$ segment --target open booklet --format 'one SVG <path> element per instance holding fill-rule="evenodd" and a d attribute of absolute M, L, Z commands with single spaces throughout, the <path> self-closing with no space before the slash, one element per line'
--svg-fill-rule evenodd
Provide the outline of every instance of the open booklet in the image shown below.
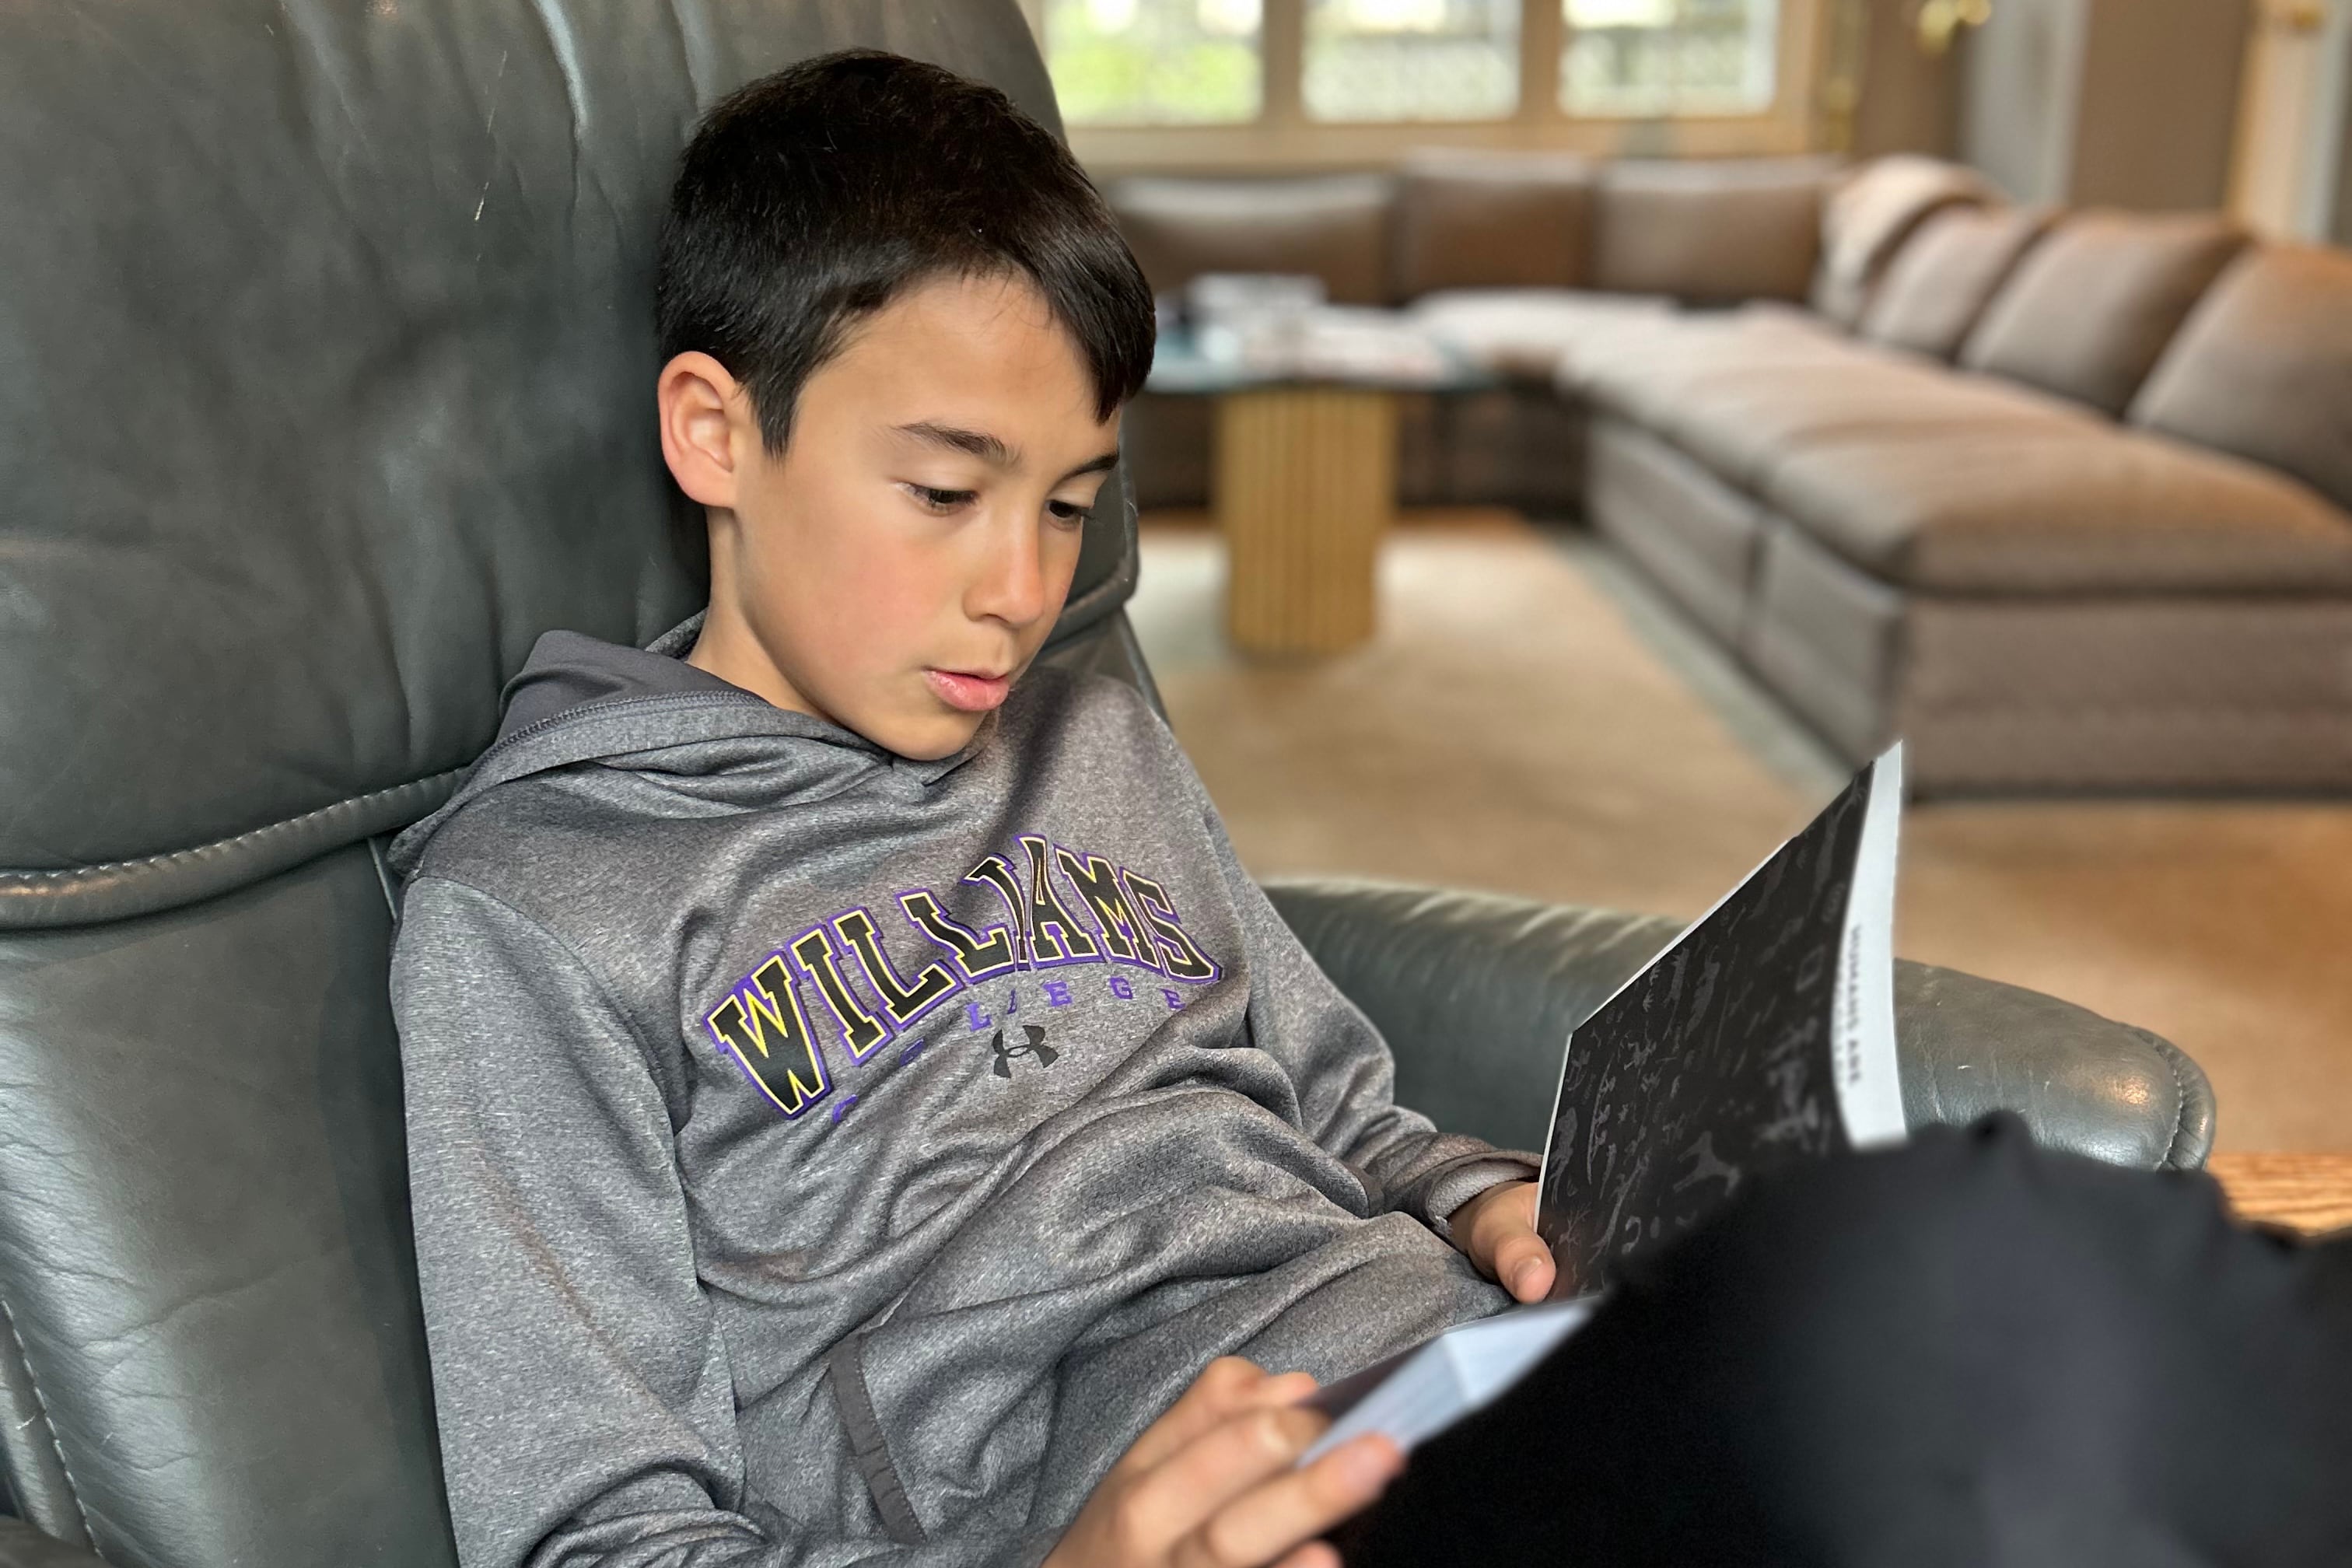
<path fill-rule="evenodd" d="M 1363 1432 L 1382 1431 L 1408 1448 L 1494 1399 L 1581 1324 L 1625 1262 L 1698 1225 L 1760 1171 L 1901 1142 L 1906 1135 L 1893 1026 L 1892 928 L 1901 789 L 1899 744 L 1858 774 L 1822 812 L 1683 932 L 1570 1034 L 1539 1182 L 1538 1227 L 1559 1267 L 1553 1300 L 1463 1326 L 1320 1392 L 1314 1402 L 1335 1420 L 1307 1458 Z"/>

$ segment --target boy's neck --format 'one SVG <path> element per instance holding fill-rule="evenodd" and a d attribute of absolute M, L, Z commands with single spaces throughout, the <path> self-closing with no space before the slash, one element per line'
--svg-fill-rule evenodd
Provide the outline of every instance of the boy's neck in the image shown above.
<path fill-rule="evenodd" d="M 715 562 L 713 593 L 702 628 L 684 662 L 759 696 L 780 709 L 826 718 L 797 690 L 773 661 L 731 599 L 721 596 Z"/>

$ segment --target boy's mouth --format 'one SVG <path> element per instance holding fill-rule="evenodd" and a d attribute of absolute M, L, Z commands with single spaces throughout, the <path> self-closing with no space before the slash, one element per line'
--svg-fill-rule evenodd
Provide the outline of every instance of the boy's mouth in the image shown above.
<path fill-rule="evenodd" d="M 1002 705 L 1010 690 L 1011 674 L 994 675 L 927 668 L 923 674 L 934 693 L 950 707 L 969 712 L 987 712 Z"/>

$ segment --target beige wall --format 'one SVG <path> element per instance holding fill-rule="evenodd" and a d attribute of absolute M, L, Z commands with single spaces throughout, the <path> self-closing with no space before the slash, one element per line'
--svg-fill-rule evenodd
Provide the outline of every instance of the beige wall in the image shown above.
<path fill-rule="evenodd" d="M 1919 0 L 1864 0 L 1859 91 L 1848 149 L 1859 158 L 1906 151 L 1949 157 L 1954 148 L 1958 126 L 1958 46 L 1948 46 L 1942 53 L 1930 53 L 1918 39 Z"/>
<path fill-rule="evenodd" d="M 1995 0 L 1989 21 L 1966 39 L 1958 142 L 1959 153 L 2019 200 L 2161 209 L 2220 207 L 2228 189 L 2252 0 Z"/>

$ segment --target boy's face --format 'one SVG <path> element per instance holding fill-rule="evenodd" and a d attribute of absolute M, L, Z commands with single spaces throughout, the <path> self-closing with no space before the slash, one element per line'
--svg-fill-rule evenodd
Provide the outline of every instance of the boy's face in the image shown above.
<path fill-rule="evenodd" d="M 1038 651 L 1062 607 L 1077 562 L 1083 521 L 1117 456 L 1118 416 L 1097 418 L 1095 386 L 1075 342 L 1025 279 L 941 279 L 912 288 L 853 328 L 845 347 L 805 381 L 782 457 L 766 452 L 748 395 L 713 358 L 682 353 L 664 368 L 658 388 L 665 455 L 682 489 L 709 510 L 712 608 L 690 662 L 787 708 L 826 717 L 908 758 L 936 759 L 961 749 Z"/>

